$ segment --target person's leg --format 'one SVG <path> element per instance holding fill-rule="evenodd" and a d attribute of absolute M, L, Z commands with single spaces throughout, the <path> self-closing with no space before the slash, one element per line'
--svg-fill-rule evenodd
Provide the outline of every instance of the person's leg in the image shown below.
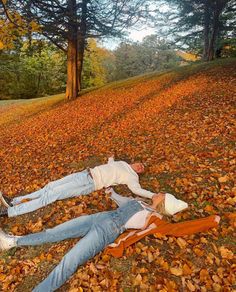
<path fill-rule="evenodd" d="M 43 190 L 47 185 L 45 187 L 32 193 L 26 195 L 15 197 L 12 199 L 11 203 L 13 206 L 18 204 L 22 202 L 22 200 L 30 200 L 39 198 L 43 192 Z"/>
<path fill-rule="evenodd" d="M 39 198 L 42 195 L 49 189 L 55 188 L 56 187 L 63 186 L 63 184 L 67 183 L 74 180 L 75 177 L 78 177 L 81 172 L 77 173 L 74 173 L 66 176 L 60 179 L 50 182 L 42 188 L 32 193 L 26 195 L 20 196 L 13 198 L 11 203 L 14 205 L 18 204 L 23 200 L 28 199 L 30 200 Z"/>
<path fill-rule="evenodd" d="M 104 225 L 102 228 L 100 224 L 94 224 L 91 230 L 63 257 L 61 261 L 55 269 L 50 273 L 48 277 L 32 290 L 35 292 L 55 291 L 58 288 L 77 270 L 78 266 L 82 265 L 88 260 L 94 257 L 98 253 L 103 250 L 105 246 L 112 242 L 118 237 L 119 233 L 118 231 L 113 229 L 113 222 L 110 221 L 109 218 L 104 218 Z M 95 216 L 93 220 L 96 220 Z"/>
<path fill-rule="evenodd" d="M 8 208 L 8 216 L 11 217 L 31 212 L 36 210 L 58 200 L 66 199 L 72 197 L 88 194 L 95 190 L 94 183 L 91 177 L 89 177 L 88 173 L 84 171 L 85 172 L 76 173 L 57 181 L 50 183 L 43 188 L 39 198 L 23 203 Z"/>
<path fill-rule="evenodd" d="M 82 216 L 68 221 L 59 225 L 55 226 L 54 228 L 48 229 L 44 231 L 23 236 L 19 237 L 16 242 L 17 247 L 18 246 L 39 245 L 44 243 L 61 241 L 66 239 L 73 238 L 77 238 L 83 236 L 87 233 L 88 233 L 90 229 L 93 224 L 93 219 L 94 215 L 85 215 L 87 216 Z"/>

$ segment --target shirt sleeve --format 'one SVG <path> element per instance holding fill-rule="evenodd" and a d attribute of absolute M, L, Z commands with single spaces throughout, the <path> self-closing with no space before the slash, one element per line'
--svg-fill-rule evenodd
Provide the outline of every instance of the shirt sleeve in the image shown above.
<path fill-rule="evenodd" d="M 113 161 L 114 163 L 114 158 L 113 157 L 109 157 L 108 160 L 108 164 L 112 163 Z"/>
<path fill-rule="evenodd" d="M 141 185 L 137 182 L 136 181 L 132 181 L 127 184 L 128 188 L 135 194 L 143 197 L 150 198 L 150 200 L 153 196 L 155 194 L 151 192 L 144 189 L 142 189 Z"/>
<path fill-rule="evenodd" d="M 133 200 L 133 198 L 124 197 L 118 194 L 111 188 L 110 189 L 111 195 L 111 199 L 116 202 L 116 203 L 118 206 L 122 206 L 123 205 L 129 201 Z"/>

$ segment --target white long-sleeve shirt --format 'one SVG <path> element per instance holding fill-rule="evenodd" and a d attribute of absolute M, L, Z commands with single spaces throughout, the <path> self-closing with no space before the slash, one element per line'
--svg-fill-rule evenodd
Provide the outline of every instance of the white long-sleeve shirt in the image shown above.
<path fill-rule="evenodd" d="M 127 185 L 130 190 L 135 194 L 144 197 L 151 198 L 155 194 L 151 192 L 143 189 L 142 188 L 139 183 L 139 179 L 138 175 L 132 168 L 129 164 L 123 161 L 116 161 L 115 162 L 113 158 L 109 158 L 108 163 L 103 165 L 98 166 L 94 168 L 90 169 L 94 182 L 96 191 L 104 187 L 115 186 L 113 185 L 123 184 Z"/>

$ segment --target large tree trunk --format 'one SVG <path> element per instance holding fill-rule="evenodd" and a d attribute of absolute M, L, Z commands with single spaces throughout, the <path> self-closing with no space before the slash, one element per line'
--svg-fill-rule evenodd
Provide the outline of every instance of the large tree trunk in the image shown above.
<path fill-rule="evenodd" d="M 218 33 L 219 23 L 219 13 L 220 15 L 218 8 L 215 12 L 214 10 L 213 19 L 212 33 L 209 45 L 208 52 L 207 60 L 210 61 L 214 59 L 215 51 L 215 49 L 216 37 Z"/>
<path fill-rule="evenodd" d="M 78 80 L 77 61 L 77 39 L 73 40 L 69 40 L 68 42 L 67 61 L 67 78 L 66 97 L 68 99 L 74 99 L 77 97 L 78 91 L 78 85 L 77 80 Z"/>
<path fill-rule="evenodd" d="M 84 55 L 86 40 L 86 34 L 87 28 L 86 24 L 87 18 L 87 6 L 88 0 L 83 0 L 82 3 L 82 11 L 81 20 L 78 33 L 78 59 L 77 63 L 78 77 L 78 88 L 79 92 L 81 89 L 81 85 L 82 73 L 83 65 Z"/>
<path fill-rule="evenodd" d="M 78 54 L 77 53 L 78 44 L 77 37 L 77 32 L 78 28 L 76 20 L 77 15 L 76 8 L 76 0 L 68 0 L 68 12 L 70 16 L 70 21 L 68 25 L 68 39 L 67 60 L 67 77 L 66 98 L 69 99 L 74 99 L 77 97 L 78 91 L 78 84 L 77 79 L 78 81 L 77 59 Z"/>
<path fill-rule="evenodd" d="M 204 43 L 203 54 L 202 59 L 206 61 L 208 58 L 209 42 L 209 37 L 210 19 L 210 13 L 209 2 L 207 1 L 205 1 L 204 6 L 204 30 L 203 35 L 204 33 Z"/>
<path fill-rule="evenodd" d="M 208 51 L 208 55 L 207 57 L 208 61 L 210 61 L 214 59 L 216 51 L 216 45 L 217 37 L 219 33 L 220 21 L 220 16 L 228 1 L 229 0 L 217 0 L 215 4 L 215 8 L 213 14 L 213 18 L 212 33 L 209 45 Z"/>
<path fill-rule="evenodd" d="M 84 56 L 85 44 L 85 39 L 81 37 L 81 39 L 79 36 L 78 45 L 78 59 L 77 63 L 78 79 L 78 91 L 82 90 L 81 89 L 81 85 L 83 65 Z"/>

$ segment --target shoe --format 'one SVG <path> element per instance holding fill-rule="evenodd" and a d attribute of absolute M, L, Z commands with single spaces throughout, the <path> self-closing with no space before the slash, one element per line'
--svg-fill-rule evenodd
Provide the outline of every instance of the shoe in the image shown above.
<path fill-rule="evenodd" d="M 8 207 L 12 207 L 14 205 L 11 203 L 11 199 L 10 199 L 2 194 L 1 190 L 0 192 L 0 200 L 3 205 L 8 208 Z"/>
<path fill-rule="evenodd" d="M 9 235 L 2 231 L 2 229 L 0 229 L 0 250 L 8 250 L 17 245 L 16 243 L 17 237 L 10 235 Z"/>
<path fill-rule="evenodd" d="M 7 207 L 3 206 L 0 206 L 0 217 L 5 217 L 6 216 L 7 218 L 8 214 L 8 210 Z"/>

